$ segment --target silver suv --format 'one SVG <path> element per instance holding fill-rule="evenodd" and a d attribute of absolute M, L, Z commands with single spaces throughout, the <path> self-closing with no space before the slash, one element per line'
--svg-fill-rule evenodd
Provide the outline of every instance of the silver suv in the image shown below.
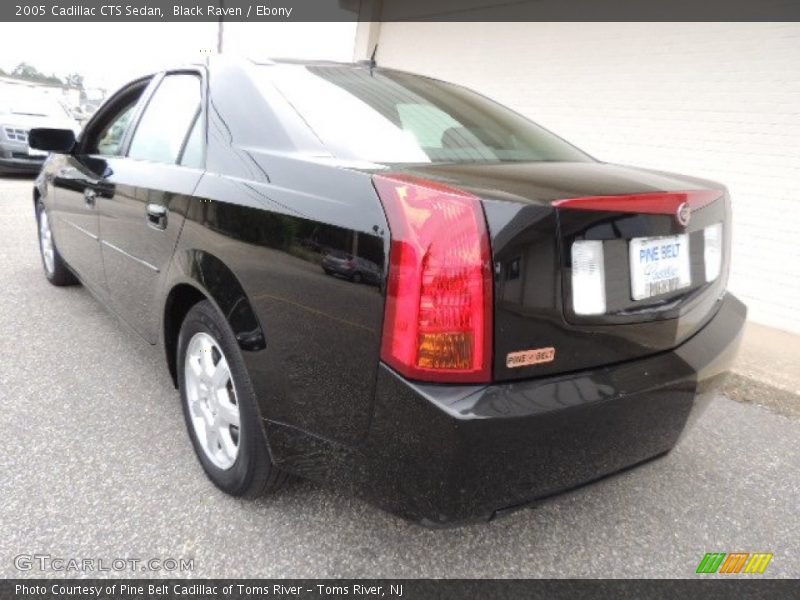
<path fill-rule="evenodd" d="M 31 149 L 28 144 L 28 131 L 35 127 L 44 127 L 72 129 L 77 135 L 79 126 L 57 99 L 34 86 L 25 84 L 0 83 L 0 174 L 38 173 L 46 157 L 46 153 Z"/>

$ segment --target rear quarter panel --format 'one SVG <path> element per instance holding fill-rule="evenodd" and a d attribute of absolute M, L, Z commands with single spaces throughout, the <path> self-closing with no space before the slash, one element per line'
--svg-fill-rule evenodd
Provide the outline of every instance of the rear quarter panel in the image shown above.
<path fill-rule="evenodd" d="M 343 444 L 355 444 L 366 432 L 370 417 L 378 364 L 384 300 L 383 286 L 352 282 L 326 274 L 320 265 L 326 249 L 344 250 L 385 266 L 389 231 L 369 176 L 359 172 L 273 156 L 269 163 L 270 179 L 245 179 L 208 173 L 203 177 L 187 209 L 186 220 L 173 263 L 172 286 L 186 280 L 206 289 L 219 287 L 210 274 L 198 272 L 198 253 L 222 263 L 233 274 L 247 303 L 252 307 L 264 344 L 247 344 L 247 332 L 237 332 L 264 419 Z M 229 298 L 224 305 L 235 310 L 237 299 Z M 260 164 L 265 158 L 252 153 L 249 158 Z"/>

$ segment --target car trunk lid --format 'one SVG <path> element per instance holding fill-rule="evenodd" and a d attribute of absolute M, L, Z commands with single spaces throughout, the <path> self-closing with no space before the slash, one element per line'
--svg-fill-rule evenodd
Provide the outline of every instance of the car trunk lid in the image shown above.
<path fill-rule="evenodd" d="M 482 198 L 491 242 L 494 282 L 494 380 L 510 380 L 577 371 L 630 360 L 673 348 L 691 336 L 712 317 L 725 286 L 729 240 L 729 200 L 722 186 L 695 178 L 600 163 L 545 163 L 461 164 L 415 167 L 407 172 L 459 188 Z M 587 241 L 602 249 L 602 287 L 606 300 L 601 312 L 587 315 L 576 300 L 587 296 L 576 287 L 573 245 Z M 719 276 L 708 282 L 705 269 L 706 229 L 722 222 L 722 261 Z M 665 284 L 649 277 L 647 272 L 663 253 L 666 259 L 660 263 L 682 271 Z M 684 224 L 677 215 L 682 204 L 690 205 L 690 220 Z M 666 254 L 672 252 L 681 257 L 679 263 Z M 633 263 L 632 253 L 646 261 Z"/>

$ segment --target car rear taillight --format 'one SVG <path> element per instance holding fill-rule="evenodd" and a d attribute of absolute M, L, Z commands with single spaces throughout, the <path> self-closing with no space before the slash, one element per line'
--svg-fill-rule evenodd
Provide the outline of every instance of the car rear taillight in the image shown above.
<path fill-rule="evenodd" d="M 440 382 L 488 382 L 491 377 L 492 331 L 492 276 L 489 240 L 480 199 L 463 191 L 434 182 L 406 175 L 376 175 L 373 181 L 386 213 L 391 233 L 390 262 L 381 355 L 382 360 L 402 374 L 412 379 Z"/>

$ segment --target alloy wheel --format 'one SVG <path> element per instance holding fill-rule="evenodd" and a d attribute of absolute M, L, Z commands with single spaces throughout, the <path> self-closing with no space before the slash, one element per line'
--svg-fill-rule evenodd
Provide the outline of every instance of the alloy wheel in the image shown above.
<path fill-rule="evenodd" d="M 55 265 L 54 256 L 54 248 L 51 229 L 50 231 L 48 216 L 45 211 L 41 209 L 39 220 L 40 247 L 45 267 L 48 274 L 53 274 Z"/>
<path fill-rule="evenodd" d="M 192 337 L 188 344 L 184 365 L 185 373 L 186 397 L 196 438 L 206 457 L 218 468 L 226 470 L 233 466 L 238 455 L 240 440 L 240 411 L 235 387 L 229 365 L 219 345 L 211 335 L 200 331 Z"/>

